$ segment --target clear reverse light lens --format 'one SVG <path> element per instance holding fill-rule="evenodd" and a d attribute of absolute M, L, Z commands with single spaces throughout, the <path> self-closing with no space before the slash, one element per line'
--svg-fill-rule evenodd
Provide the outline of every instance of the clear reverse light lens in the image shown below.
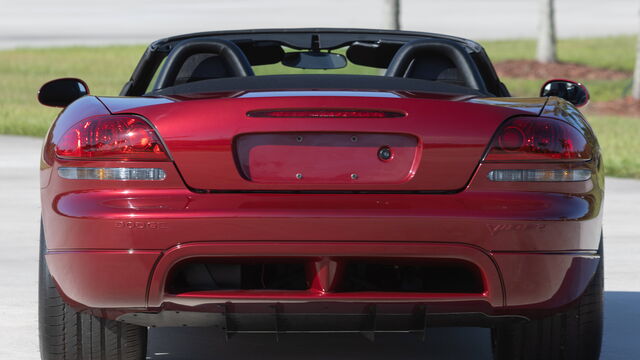
<path fill-rule="evenodd" d="M 114 180 L 119 181 L 142 180 L 160 181 L 166 179 L 166 174 L 162 169 L 154 168 L 89 168 L 67 167 L 63 167 L 58 169 L 59 176 L 66 179 L 83 180 Z"/>
<path fill-rule="evenodd" d="M 489 180 L 493 181 L 512 182 L 567 182 L 584 181 L 591 178 L 591 171 L 584 169 L 569 170 L 547 169 L 503 169 L 499 170 L 493 170 L 489 172 L 487 176 Z"/>

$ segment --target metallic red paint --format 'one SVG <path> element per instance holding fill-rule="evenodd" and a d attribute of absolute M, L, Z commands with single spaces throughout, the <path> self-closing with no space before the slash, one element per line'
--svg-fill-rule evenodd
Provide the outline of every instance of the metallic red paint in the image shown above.
<path fill-rule="evenodd" d="M 245 117 L 250 110 L 269 108 L 289 108 L 300 106 L 300 97 L 208 99 L 173 103 L 127 110 L 142 115 L 154 123 L 167 146 L 183 178 L 190 188 L 204 190 L 376 190 L 380 191 L 401 190 L 416 190 L 445 191 L 462 189 L 474 171 L 496 129 L 505 118 L 523 113 L 510 109 L 462 102 L 422 99 L 398 98 L 368 98 L 322 96 L 324 97 L 304 97 L 304 108 L 336 107 L 347 108 L 357 105 L 366 108 L 405 112 L 408 116 L 400 118 L 359 118 L 346 120 L 339 118 L 261 118 Z M 347 178 L 341 183 L 309 183 L 304 179 L 293 184 L 272 182 L 268 183 L 248 181 L 239 174 L 233 150 L 234 143 L 240 135 L 290 132 L 294 136 L 298 133 L 345 133 L 399 134 L 418 137 L 419 161 L 411 180 L 393 183 L 354 182 Z M 328 178 L 334 174 L 330 169 L 327 174 L 317 173 L 320 178 Z M 291 179 L 295 179 L 296 172 L 291 172 Z M 376 150 L 370 155 L 376 158 Z M 468 126 L 470 120 L 474 126 Z"/>
<path fill-rule="evenodd" d="M 293 189 L 301 183 L 317 185 L 354 183 L 370 185 L 377 184 L 397 184 L 410 181 L 415 174 L 421 158 L 422 146 L 416 137 L 403 134 L 384 134 L 349 132 L 342 133 L 288 132 L 287 133 L 251 134 L 240 135 L 235 140 L 233 152 L 244 179 L 255 183 L 278 184 L 289 184 Z M 378 152 L 383 147 L 389 148 L 393 157 L 385 161 L 380 159 Z"/>
<path fill-rule="evenodd" d="M 160 255 L 161 251 L 127 250 L 111 250 L 107 251 L 49 251 L 46 258 L 50 271 L 56 274 L 55 280 L 65 297 L 75 303 L 94 308 L 144 308 L 147 289 L 148 275 L 155 262 Z"/>
<path fill-rule="evenodd" d="M 66 108 L 53 126 L 43 152 L 41 178 L 44 228 L 48 247 L 47 260 L 54 278 L 69 303 L 115 318 L 124 314 L 176 310 L 195 312 L 220 312 L 219 303 L 240 304 L 236 311 L 259 311 L 260 303 L 292 303 L 322 313 L 321 304 L 335 304 L 337 311 L 347 311 L 366 303 L 428 304 L 428 313 L 480 313 L 492 316 L 506 315 L 531 316 L 565 306 L 580 295 L 597 267 L 602 215 L 603 181 L 599 148 L 591 130 L 575 108 L 557 100 L 478 99 L 397 93 L 398 97 L 384 98 L 325 96 L 236 98 L 239 94 L 214 94 L 176 98 L 83 98 Z M 381 137 L 399 135 L 417 139 L 413 178 L 354 183 L 350 181 L 282 182 L 278 177 L 252 182 L 241 175 L 234 152 L 240 138 L 276 134 L 375 134 Z M 406 258 L 463 260 L 478 268 L 485 284 L 483 294 L 450 294 L 374 292 L 338 293 L 331 291 L 343 260 L 352 259 Z M 211 291 L 170 294 L 165 291 L 165 279 L 173 265 L 192 257 L 258 258 L 269 257 L 304 259 L 311 288 L 306 291 Z M 173 161 L 152 162 L 63 160 L 51 153 L 64 132 L 81 118 L 112 113 L 144 115 L 157 129 Z M 490 142 L 502 122 L 513 116 L 547 116 L 569 123 L 583 135 L 592 150 L 591 160 L 564 162 L 481 162 Z M 309 108 L 368 108 L 408 113 L 404 118 L 343 119 L 246 118 L 247 110 L 300 107 Z M 56 170 L 63 167 L 158 167 L 167 173 L 165 181 L 127 182 L 61 179 Z M 588 181 L 560 183 L 496 183 L 486 177 L 493 169 L 588 169 L 594 173 Z M 336 160 L 335 168 L 325 167 L 325 180 L 341 166 L 357 166 L 335 153 L 329 157 Z M 256 304 L 254 308 L 242 308 L 242 303 Z M 279 174 L 274 167 L 268 174 Z"/>

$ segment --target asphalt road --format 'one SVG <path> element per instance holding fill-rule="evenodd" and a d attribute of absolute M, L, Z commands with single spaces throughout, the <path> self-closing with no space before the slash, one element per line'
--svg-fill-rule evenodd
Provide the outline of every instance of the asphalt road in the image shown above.
<path fill-rule="evenodd" d="M 98 1 L 74 0 L 0 0 L 0 48 L 81 44 L 104 44 L 145 43 L 171 35 L 200 31 L 230 29 L 286 27 L 340 27 L 385 28 L 387 19 L 383 0 L 325 0 L 321 1 L 299 0 L 181 0 L 120 0 Z M 535 38 L 538 0 L 449 0 L 445 1 L 425 0 L 402 0 L 401 18 L 403 29 L 444 33 L 476 39 Z M 559 37 L 584 37 L 638 33 L 638 0 L 556 0 L 557 29 Z"/>
<path fill-rule="evenodd" d="M 381 336 L 373 344 L 359 336 L 285 336 L 277 344 L 273 336 L 239 336 L 226 343 L 221 335 L 212 330 L 196 328 L 177 328 L 173 329 L 152 329 L 150 333 L 148 358 L 161 360 L 250 359 L 359 359 L 490 359 L 488 331 L 481 329 L 434 329 L 429 332 L 427 341 L 423 343 L 411 337 Z M 37 324 L 37 267 L 38 231 L 40 207 L 38 193 L 38 169 L 41 140 L 32 138 L 0 136 L 0 233 L 2 244 L 0 256 L 0 359 L 25 360 L 38 359 Z M 606 306 L 603 360 L 627 360 L 640 358 L 640 249 L 640 180 L 608 178 L 605 205 L 605 274 Z"/>

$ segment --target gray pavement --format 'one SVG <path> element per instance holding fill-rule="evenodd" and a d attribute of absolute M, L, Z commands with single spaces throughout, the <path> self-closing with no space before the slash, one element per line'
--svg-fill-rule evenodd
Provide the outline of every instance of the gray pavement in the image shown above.
<path fill-rule="evenodd" d="M 0 0 L 0 48 L 88 44 L 95 45 L 133 43 L 147 43 L 156 39 L 176 34 L 210 30 L 285 27 L 344 27 L 383 28 L 387 22 L 382 0 L 325 0 L 321 1 L 299 0 L 182 0 L 120 0 L 98 1 L 72 0 Z M 445 1 L 425 0 L 402 0 L 402 17 L 403 29 L 444 33 L 476 39 L 533 38 L 536 33 L 538 0 L 449 0 Z M 558 36 L 563 37 L 587 37 L 637 33 L 639 3 L 635 0 L 558 0 L 556 7 Z"/>
<path fill-rule="evenodd" d="M 0 353 L 0 359 L 25 360 L 38 359 L 37 332 L 37 260 L 39 213 L 38 174 L 40 139 L 0 135 L 0 232 L 3 246 L 0 252 Z M 152 329 L 149 340 L 149 358 L 166 360 L 187 359 L 191 360 L 218 359 L 341 359 L 365 358 L 370 359 L 490 359 L 488 331 L 481 329 L 435 329 L 430 332 L 426 344 L 409 337 L 381 336 L 374 345 L 358 336 L 331 335 L 316 337 L 286 336 L 277 344 L 272 336 L 240 336 L 227 343 L 215 330 L 192 328 Z M 640 266 L 640 180 L 608 178 L 605 205 L 605 271 L 606 309 L 603 360 L 626 360 L 640 358 Z"/>

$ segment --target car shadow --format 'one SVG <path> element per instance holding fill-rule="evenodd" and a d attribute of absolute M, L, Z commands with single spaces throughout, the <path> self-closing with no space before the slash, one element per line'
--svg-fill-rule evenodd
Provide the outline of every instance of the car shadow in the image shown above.
<path fill-rule="evenodd" d="M 619 360 L 640 359 L 640 292 L 629 292 L 607 291 L 605 294 L 605 320 L 603 344 L 603 349 L 601 360 Z"/>
<path fill-rule="evenodd" d="M 376 341 L 372 342 L 357 334 L 318 334 L 314 335 L 294 334 L 282 336 L 277 343 L 274 335 L 239 335 L 226 342 L 222 333 L 213 329 L 181 328 L 155 329 L 150 333 L 148 358 L 153 359 L 191 360 L 220 359 L 330 359 L 334 360 L 359 359 L 377 360 L 400 359 L 490 359 L 489 333 L 486 329 L 472 328 L 445 328 L 431 329 L 425 342 L 414 336 L 398 334 L 384 334 L 376 336 Z"/>
<path fill-rule="evenodd" d="M 281 336 L 278 343 L 274 335 L 239 335 L 232 338 L 227 342 L 221 330 L 210 328 L 156 328 L 150 330 L 147 359 L 177 360 L 272 359 L 330 359 L 334 360 L 351 359 L 385 360 L 390 359 L 424 359 L 445 360 L 476 359 L 480 360 L 491 359 L 490 337 L 488 329 L 472 328 L 433 328 L 428 330 L 426 342 L 411 335 L 391 334 L 378 335 L 373 343 L 358 334 L 327 334 L 315 335 L 293 334 Z M 633 359 L 640 357 L 640 292 L 605 292 L 605 332 L 601 360 Z"/>

